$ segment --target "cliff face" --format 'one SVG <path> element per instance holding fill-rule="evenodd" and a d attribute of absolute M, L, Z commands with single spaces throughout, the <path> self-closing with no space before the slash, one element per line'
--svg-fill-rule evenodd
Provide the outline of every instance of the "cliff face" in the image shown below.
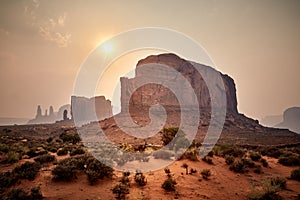
<path fill-rule="evenodd" d="M 219 72 L 212 68 L 204 65 L 197 64 L 198 70 L 202 73 L 200 74 L 195 68 L 192 62 L 183 59 L 174 54 L 162 54 L 160 55 L 152 55 L 139 61 L 136 67 L 135 74 L 135 78 L 130 79 L 123 77 L 121 79 L 121 103 L 122 111 L 131 107 L 136 108 L 148 107 L 153 104 L 158 103 L 166 107 L 175 106 L 179 105 L 174 93 L 169 89 L 161 85 L 152 83 L 146 84 L 134 91 L 133 91 L 137 86 L 139 78 L 145 78 L 147 81 L 153 79 L 153 74 L 158 75 L 170 85 L 178 88 L 181 93 L 180 95 L 184 97 L 184 102 L 191 107 L 199 105 L 200 110 L 211 108 L 211 101 L 209 91 L 205 81 L 201 74 L 209 78 L 213 78 L 216 76 L 209 76 L 214 73 L 220 73 L 223 81 L 226 94 L 227 106 L 227 112 L 238 114 L 237 106 L 236 91 L 235 84 L 232 78 Z M 172 73 L 164 71 L 164 69 L 159 67 L 154 69 L 157 72 L 153 73 L 153 68 L 141 67 L 146 64 L 162 64 L 172 68 L 177 71 L 177 73 Z M 188 93 L 192 92 L 185 85 L 178 82 L 177 76 L 178 71 L 190 84 L 194 90 L 197 99 L 193 99 L 192 95 Z M 222 94 L 222 90 L 215 92 L 214 97 L 218 105 L 222 105 L 222 102 L 218 102 L 219 98 Z"/>
<path fill-rule="evenodd" d="M 71 98 L 71 105 L 72 119 L 77 122 L 75 124 L 80 125 L 88 123 L 94 121 L 98 121 L 112 116 L 112 111 L 111 102 L 110 100 L 106 100 L 104 96 L 98 96 L 90 98 L 73 96 Z"/>

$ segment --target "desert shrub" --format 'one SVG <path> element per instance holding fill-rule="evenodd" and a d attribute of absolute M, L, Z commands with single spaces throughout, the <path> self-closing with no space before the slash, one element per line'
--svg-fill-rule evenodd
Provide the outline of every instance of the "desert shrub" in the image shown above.
<path fill-rule="evenodd" d="M 262 172 L 262 169 L 260 165 L 258 165 L 254 168 L 253 172 L 259 174 L 263 173 Z"/>
<path fill-rule="evenodd" d="M 41 190 L 39 186 L 31 188 L 31 199 L 34 200 L 39 200 L 43 199 L 43 194 L 42 196 Z"/>
<path fill-rule="evenodd" d="M 67 155 L 68 153 L 68 149 L 64 147 L 64 148 L 61 149 L 57 151 L 57 155 L 60 156 Z"/>
<path fill-rule="evenodd" d="M 23 189 L 19 188 L 15 189 L 12 189 L 7 195 L 7 200 L 25 200 L 32 199 L 29 197 L 31 196 L 27 194 Z"/>
<path fill-rule="evenodd" d="M 263 167 L 268 167 L 268 163 L 266 159 L 262 158 L 260 160 L 261 164 L 262 162 Z"/>
<path fill-rule="evenodd" d="M 270 183 L 271 185 L 276 187 L 277 186 L 281 189 L 286 189 L 286 179 L 279 177 L 274 177 L 270 179 Z"/>
<path fill-rule="evenodd" d="M 26 193 L 23 189 L 19 188 L 15 189 L 12 189 L 7 195 L 7 200 L 41 200 L 43 198 L 42 194 L 40 190 L 40 188 L 39 186 L 31 189 L 31 194 Z"/>
<path fill-rule="evenodd" d="M 221 154 L 224 158 L 226 155 L 230 155 L 236 157 L 243 157 L 245 155 L 245 151 L 242 149 L 236 146 L 229 146 L 223 145 L 225 146 L 220 146 L 222 147 L 221 150 Z"/>
<path fill-rule="evenodd" d="M 54 138 L 50 137 L 45 140 L 49 143 L 50 143 L 54 140 L 52 139 Z"/>
<path fill-rule="evenodd" d="M 213 151 L 209 151 L 207 155 L 207 156 L 212 157 L 213 157 L 214 153 Z"/>
<path fill-rule="evenodd" d="M 154 158 L 157 159 L 163 159 L 167 160 L 170 159 L 173 155 L 174 154 L 170 151 L 164 150 L 157 150 L 159 151 L 155 151 L 153 154 Z"/>
<path fill-rule="evenodd" d="M 8 153 L 9 150 L 9 146 L 6 144 L 0 143 L 0 152 L 7 153 Z"/>
<path fill-rule="evenodd" d="M 78 134 L 71 134 L 63 133 L 60 135 L 60 139 L 64 141 L 62 142 L 70 142 L 74 144 L 75 144 L 81 141 L 81 140 Z"/>
<path fill-rule="evenodd" d="M 53 155 L 47 154 L 43 154 L 45 155 L 41 155 L 35 158 L 34 161 L 39 162 L 41 164 L 47 163 L 55 161 L 55 156 Z"/>
<path fill-rule="evenodd" d="M 142 172 L 139 172 L 137 171 L 134 177 L 135 182 L 140 186 L 145 186 L 147 183 L 146 177 L 144 176 Z"/>
<path fill-rule="evenodd" d="M 207 156 L 205 156 L 202 158 L 202 162 L 203 161 L 211 165 L 213 164 L 212 158 Z"/>
<path fill-rule="evenodd" d="M 8 172 L 3 172 L 5 173 L 0 173 L 0 190 L 6 188 L 7 188 L 11 186 L 17 182 L 18 178 L 14 173 Z"/>
<path fill-rule="evenodd" d="M 125 185 L 121 183 L 116 185 L 115 185 L 113 189 L 112 188 L 112 193 L 116 195 L 116 199 L 125 199 L 126 194 L 129 194 L 129 189 L 128 185 Z"/>
<path fill-rule="evenodd" d="M 171 172 L 169 168 L 165 168 L 164 170 L 166 174 L 168 177 L 171 176 L 171 174 L 170 176 Z"/>
<path fill-rule="evenodd" d="M 262 148 L 259 150 L 260 152 L 263 156 L 267 156 L 275 158 L 279 158 L 283 153 L 283 150 L 279 149 L 276 147 L 264 147 L 266 148 Z"/>
<path fill-rule="evenodd" d="M 177 183 L 175 180 L 170 177 L 166 177 L 168 178 L 163 182 L 162 187 L 164 189 L 168 191 L 174 191 L 176 190 L 175 186 Z"/>
<path fill-rule="evenodd" d="M 75 149 L 70 152 L 70 156 L 79 155 L 86 153 L 85 152 L 85 150 L 81 148 L 77 148 Z"/>
<path fill-rule="evenodd" d="M 30 148 L 28 152 L 25 154 L 28 155 L 30 158 L 35 157 L 39 154 L 37 153 L 36 152 L 36 148 Z"/>
<path fill-rule="evenodd" d="M 52 174 L 54 179 L 57 180 L 69 181 L 76 177 L 77 170 L 81 169 L 79 167 L 78 169 L 78 164 L 76 159 L 72 159 L 68 158 L 59 162 L 57 166 L 52 170 Z"/>
<path fill-rule="evenodd" d="M 43 155 L 48 154 L 48 151 L 47 150 L 43 150 L 38 152 L 37 151 L 37 155 Z"/>
<path fill-rule="evenodd" d="M 234 163 L 235 159 L 234 157 L 230 155 L 226 155 L 225 157 L 225 161 L 227 165 L 232 165 L 230 164 Z"/>
<path fill-rule="evenodd" d="M 203 169 L 201 172 L 202 178 L 206 180 L 208 180 L 208 177 L 211 176 L 211 172 L 210 169 Z"/>
<path fill-rule="evenodd" d="M 300 181 L 300 167 L 298 167 L 298 168 L 291 171 L 291 179 L 297 180 Z"/>
<path fill-rule="evenodd" d="M 130 177 L 130 172 L 123 172 L 123 175 L 120 181 L 122 184 L 127 185 L 130 187 L 130 182 L 129 175 Z"/>
<path fill-rule="evenodd" d="M 85 171 L 88 177 L 88 179 L 91 185 L 95 183 L 98 179 L 102 179 L 105 177 L 111 178 L 113 174 L 113 170 L 111 167 L 107 166 L 106 165 L 102 163 L 98 160 L 92 157 L 91 157 L 87 159 L 87 167 L 86 171 Z"/>
<path fill-rule="evenodd" d="M 245 165 L 243 161 L 239 160 L 238 161 L 234 161 L 230 166 L 229 169 L 232 171 L 239 173 L 244 173 L 248 171 L 248 169 L 246 165 Z"/>
<path fill-rule="evenodd" d="M 51 146 L 47 148 L 47 150 L 53 153 L 56 153 L 57 152 L 57 148 L 53 146 Z"/>
<path fill-rule="evenodd" d="M 250 152 L 250 154 L 249 155 L 252 161 L 258 161 L 262 158 L 261 157 L 260 153 L 256 152 Z"/>
<path fill-rule="evenodd" d="M 242 158 L 241 160 L 247 168 L 254 168 L 256 166 L 254 162 L 251 160 L 247 158 Z"/>
<path fill-rule="evenodd" d="M 19 161 L 21 157 L 22 156 L 18 153 L 14 151 L 10 151 L 7 153 L 7 157 L 6 162 L 9 163 L 15 163 Z"/>
<path fill-rule="evenodd" d="M 23 179 L 34 180 L 41 167 L 39 163 L 33 162 L 28 162 L 28 161 L 23 164 L 14 168 L 15 169 L 11 172 L 17 177 Z"/>
<path fill-rule="evenodd" d="M 255 190 L 255 187 L 251 188 L 251 192 L 247 195 L 248 199 L 253 200 L 281 200 L 282 198 L 277 192 L 281 190 L 279 189 L 283 189 L 285 188 L 280 185 L 282 184 L 281 181 L 274 183 L 276 182 L 272 182 L 272 179 L 268 179 L 270 180 L 265 180 L 262 186 L 262 191 Z"/>
<path fill-rule="evenodd" d="M 198 173 L 197 172 L 197 170 L 192 168 L 190 170 L 190 174 Z"/>
<path fill-rule="evenodd" d="M 192 161 L 198 161 L 198 151 L 195 149 L 189 149 L 183 154 L 182 158 L 185 158 Z"/>
<path fill-rule="evenodd" d="M 188 175 L 188 164 L 184 163 L 183 163 L 182 167 L 186 169 L 186 175 Z"/>
<path fill-rule="evenodd" d="M 299 166 L 300 164 L 300 160 L 299 156 L 294 155 L 291 155 L 287 156 L 280 156 L 278 160 L 279 163 L 285 166 Z"/>

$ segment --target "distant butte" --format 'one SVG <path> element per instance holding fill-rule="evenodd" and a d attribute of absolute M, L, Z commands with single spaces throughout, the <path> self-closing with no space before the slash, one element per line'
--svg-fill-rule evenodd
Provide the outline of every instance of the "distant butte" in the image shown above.
<path fill-rule="evenodd" d="M 140 69 L 144 64 L 154 63 L 166 65 L 174 69 L 187 79 L 195 91 L 199 104 L 197 104 L 195 100 L 191 99 L 184 87 L 174 81 L 183 93 L 185 99 L 191 107 L 199 105 L 201 116 L 199 119 L 198 132 L 196 137 L 196 141 L 202 142 L 210 124 L 211 110 L 211 101 L 208 89 L 202 77 L 193 66 L 193 62 L 185 60 L 174 54 L 162 54 L 158 55 L 151 55 L 139 61 L 136 66 L 134 78 L 121 77 L 121 112 L 113 117 L 100 121 L 100 125 L 109 139 L 117 143 L 122 143 L 125 141 L 130 144 L 145 143 L 144 139 L 130 136 L 121 130 L 118 126 L 114 118 L 118 118 L 125 123 L 130 120 L 123 115 L 125 111 L 130 111 L 131 119 L 137 124 L 144 127 L 150 123 L 149 110 L 150 106 L 158 103 L 166 108 L 167 114 L 167 119 L 163 127 L 175 127 L 180 125 L 180 112 L 178 109 L 178 102 L 173 93 L 169 90 L 157 84 L 148 84 L 141 87 L 134 91 L 133 90 L 140 78 L 151 78 L 153 72 L 144 68 Z M 227 102 L 226 107 L 226 117 L 225 122 L 221 136 L 218 143 L 232 143 L 244 145 L 277 145 L 291 143 L 300 143 L 300 135 L 285 129 L 268 128 L 260 125 L 258 120 L 251 119 L 238 112 L 237 105 L 236 90 L 234 81 L 230 76 L 223 74 L 208 66 L 197 64 L 202 74 L 219 73 L 223 79 Z M 160 133 L 146 139 L 148 143 L 160 143 Z M 215 94 L 214 97 L 218 103 L 221 92 Z M 164 71 L 160 71 L 155 74 L 160 74 L 165 77 Z M 165 80 L 171 82 L 170 75 Z M 92 128 L 93 123 L 85 128 Z M 161 70 L 159 67 L 157 70 Z M 190 117 L 193 118 L 192 114 Z"/>

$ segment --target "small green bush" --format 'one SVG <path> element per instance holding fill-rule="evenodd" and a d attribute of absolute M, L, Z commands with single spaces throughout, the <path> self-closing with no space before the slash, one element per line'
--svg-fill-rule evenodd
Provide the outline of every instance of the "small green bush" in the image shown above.
<path fill-rule="evenodd" d="M 28 161 L 23 164 L 14 168 L 15 169 L 11 172 L 17 177 L 23 179 L 34 180 L 41 167 L 39 163 L 33 162 L 28 162 Z"/>
<path fill-rule="evenodd" d="M 31 189 L 31 199 L 34 200 L 39 200 L 43 199 L 43 194 L 42 196 L 41 190 L 39 186 L 32 188 Z"/>
<path fill-rule="evenodd" d="M 261 164 L 262 162 L 263 167 L 268 167 L 268 163 L 266 159 L 262 158 L 260 160 Z"/>
<path fill-rule="evenodd" d="M 67 155 L 68 153 L 68 149 L 67 148 L 63 148 L 57 151 L 57 155 L 60 156 Z"/>
<path fill-rule="evenodd" d="M 79 155 L 81 155 L 85 153 L 85 150 L 81 148 L 77 148 L 75 149 L 70 152 L 70 156 Z"/>
<path fill-rule="evenodd" d="M 177 183 L 175 180 L 170 177 L 169 177 L 163 182 L 162 187 L 162 188 L 168 191 L 174 191 L 176 190 L 175 186 Z"/>
<path fill-rule="evenodd" d="M 54 138 L 50 137 L 45 140 L 49 143 L 50 143 L 54 140 L 52 139 Z"/>
<path fill-rule="evenodd" d="M 9 146 L 6 144 L 0 143 L 0 152 L 7 153 L 8 153 L 9 150 Z"/>
<path fill-rule="evenodd" d="M 195 149 L 189 149 L 183 154 L 182 158 L 185 158 L 192 161 L 199 161 L 198 158 L 198 151 Z"/>
<path fill-rule="evenodd" d="M 53 155 L 47 154 L 43 154 L 45 155 L 41 155 L 37 157 L 34 159 L 35 161 L 40 163 L 41 164 L 47 163 L 55 161 L 55 156 Z"/>
<path fill-rule="evenodd" d="M 258 161 L 262 158 L 261 157 L 260 153 L 255 152 L 251 152 L 250 155 L 249 155 L 252 161 Z"/>
<path fill-rule="evenodd" d="M 185 163 L 183 163 L 182 167 L 186 169 L 186 175 L 188 175 L 188 165 Z"/>
<path fill-rule="evenodd" d="M 206 180 L 208 180 L 208 176 L 209 178 L 211 176 L 211 172 L 210 169 L 203 169 L 201 172 L 202 178 Z"/>
<path fill-rule="evenodd" d="M 235 161 L 230 165 L 229 169 L 232 171 L 239 173 L 244 173 L 248 171 L 248 169 L 246 165 L 240 160 L 236 161 Z"/>
<path fill-rule="evenodd" d="M 129 193 L 129 189 L 128 185 L 125 185 L 121 183 L 116 185 L 115 185 L 113 189 L 112 188 L 112 193 L 116 195 L 116 199 L 125 199 L 127 193 L 128 195 Z"/>
<path fill-rule="evenodd" d="M 86 171 L 85 171 L 88 177 L 88 179 L 91 185 L 92 185 L 97 182 L 98 179 L 102 179 L 105 177 L 111 178 L 113 174 L 113 170 L 112 168 L 105 165 L 98 160 L 92 157 L 91 157 L 87 159 L 87 167 Z"/>
<path fill-rule="evenodd" d="M 226 155 L 225 157 L 225 161 L 227 165 L 232 165 L 230 164 L 234 163 L 235 159 L 234 157 L 230 155 Z"/>
<path fill-rule="evenodd" d="M 18 153 L 13 151 L 9 151 L 7 154 L 7 157 L 6 162 L 9 163 L 15 163 L 19 161 L 21 157 L 22 156 Z"/>
<path fill-rule="evenodd" d="M 213 164 L 212 158 L 205 156 L 202 158 L 202 162 L 203 161 L 211 165 Z"/>
<path fill-rule="evenodd" d="M 78 134 L 71 134 L 63 133 L 60 135 L 60 139 L 64 141 L 62 142 L 70 142 L 74 144 L 75 144 L 81 141 L 81 140 Z"/>
<path fill-rule="evenodd" d="M 19 188 L 15 189 L 12 189 L 7 195 L 7 200 L 27 200 L 31 199 L 30 195 L 27 194 L 23 189 Z"/>
<path fill-rule="evenodd" d="M 144 173 L 138 172 L 137 171 L 134 177 L 135 182 L 140 186 L 145 186 L 147 183 L 146 177 L 142 174 Z"/>
<path fill-rule="evenodd" d="M 286 166 L 299 166 L 300 164 L 300 160 L 299 156 L 293 155 L 288 155 L 290 156 L 285 156 L 287 157 L 283 156 L 279 157 L 279 158 L 278 162 L 283 165 Z"/>
<path fill-rule="evenodd" d="M 286 179 L 279 177 L 274 177 L 270 179 L 270 182 L 272 186 L 277 186 L 281 189 L 286 189 Z"/>
<path fill-rule="evenodd" d="M 297 180 L 300 181 L 300 167 L 298 167 L 298 168 L 291 171 L 291 179 Z"/>

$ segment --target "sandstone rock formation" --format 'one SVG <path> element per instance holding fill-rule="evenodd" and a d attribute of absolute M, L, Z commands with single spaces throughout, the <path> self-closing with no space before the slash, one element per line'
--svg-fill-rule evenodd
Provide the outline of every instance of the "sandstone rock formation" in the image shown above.
<path fill-rule="evenodd" d="M 292 131 L 300 134 L 300 107 L 292 107 L 287 109 L 286 109 L 283 114 L 283 122 L 279 123 L 280 124 L 275 125 L 275 127 L 280 128 L 286 128 Z"/>
<path fill-rule="evenodd" d="M 162 64 L 175 69 L 177 72 L 170 74 L 170 72 L 166 72 L 161 68 L 157 67 L 155 74 L 161 76 L 162 80 L 164 80 L 175 87 L 180 87 L 179 90 L 183 93 L 179 94 L 184 97 L 184 101 L 191 107 L 199 106 L 200 109 L 210 110 L 211 106 L 211 101 L 208 88 L 201 74 L 207 76 L 209 78 L 213 78 L 216 76 L 210 76 L 214 73 L 219 73 L 213 68 L 203 65 L 197 64 L 200 74 L 194 66 L 192 62 L 183 59 L 174 54 L 162 54 L 160 55 L 153 55 L 139 61 L 136 68 L 135 77 L 130 79 L 123 77 L 120 79 L 121 83 L 121 108 L 123 112 L 130 107 L 139 108 L 148 107 L 156 103 L 158 103 L 166 107 L 174 106 L 178 106 L 178 102 L 171 90 L 161 85 L 151 83 L 143 86 L 134 91 L 133 88 L 136 88 L 139 80 L 137 79 L 141 78 L 149 80 L 153 79 L 153 68 L 141 67 L 142 66 L 151 63 Z M 227 106 L 227 111 L 233 113 L 238 114 L 235 83 L 231 77 L 220 73 L 223 80 L 226 94 Z M 184 85 L 185 84 L 178 83 L 177 76 L 178 71 L 183 77 L 189 81 L 198 99 L 193 99 L 192 96 Z M 214 97 L 217 101 L 221 99 L 222 91 L 218 91 Z M 217 104 L 222 105 L 222 101 Z M 129 95 L 133 93 L 133 95 Z"/>
<path fill-rule="evenodd" d="M 80 125 L 88 123 L 94 121 L 98 121 L 112 116 L 112 109 L 111 102 L 110 100 L 106 100 L 104 96 L 98 96 L 90 98 L 73 96 L 71 98 L 71 112 L 72 118 L 76 123 L 76 125 Z"/>
<path fill-rule="evenodd" d="M 50 106 L 49 109 L 49 116 L 47 113 L 47 108 L 45 111 L 45 115 L 42 114 L 42 110 L 40 105 L 38 105 L 37 110 L 36 116 L 35 118 L 28 121 L 27 124 L 40 124 L 55 123 L 55 122 L 63 119 L 63 111 L 66 110 L 70 113 L 70 108 L 72 107 L 68 104 L 66 105 L 64 105 L 59 108 L 58 112 L 54 112 L 53 106 Z"/>

